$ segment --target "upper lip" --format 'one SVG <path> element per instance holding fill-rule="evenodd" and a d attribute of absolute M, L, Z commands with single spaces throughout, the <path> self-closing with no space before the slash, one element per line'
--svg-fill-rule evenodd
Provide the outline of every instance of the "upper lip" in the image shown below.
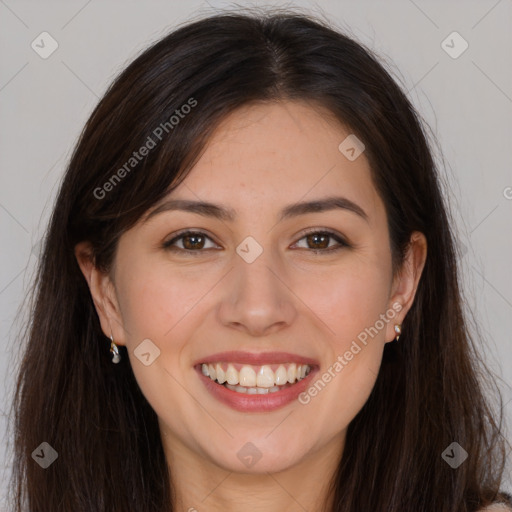
<path fill-rule="evenodd" d="M 246 364 L 258 366 L 267 364 L 290 363 L 307 364 L 311 366 L 318 365 L 318 362 L 314 359 L 287 352 L 262 352 L 258 353 L 241 351 L 228 351 L 212 354 L 196 361 L 194 365 L 205 363 L 230 362 L 242 364 Z"/>

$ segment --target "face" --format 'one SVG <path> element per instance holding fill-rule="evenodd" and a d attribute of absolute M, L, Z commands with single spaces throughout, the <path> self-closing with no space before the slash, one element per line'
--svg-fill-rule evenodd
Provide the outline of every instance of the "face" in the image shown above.
<path fill-rule="evenodd" d="M 395 339 L 394 325 L 402 321 L 412 301 L 419 275 L 413 270 L 393 279 L 390 242 L 384 205 L 372 183 L 369 165 L 364 153 L 350 161 L 338 148 L 350 132 L 323 111 L 301 102 L 250 105 L 231 114 L 217 129 L 200 160 L 183 182 L 120 239 L 111 275 L 88 274 L 105 334 L 113 333 L 116 344 L 126 345 L 138 385 L 157 414 L 164 442 L 170 453 L 185 453 L 232 472 L 278 472 L 310 459 L 328 447 L 342 447 L 347 426 L 366 402 L 377 376 L 385 343 Z M 216 204 L 186 210 L 170 200 Z M 412 254 L 410 268 L 422 267 L 422 258 Z"/>

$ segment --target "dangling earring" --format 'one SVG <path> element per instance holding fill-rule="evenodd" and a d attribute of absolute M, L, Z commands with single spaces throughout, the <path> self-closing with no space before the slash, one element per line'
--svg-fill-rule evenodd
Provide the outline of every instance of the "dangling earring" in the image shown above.
<path fill-rule="evenodd" d="M 398 341 L 401 334 L 401 324 L 395 324 L 394 326 L 394 330 L 396 334 L 396 341 Z"/>
<path fill-rule="evenodd" d="M 115 364 L 119 363 L 121 359 L 121 354 L 120 356 L 119 350 L 116 344 L 114 343 L 112 334 L 111 333 L 110 340 L 111 338 L 110 352 L 113 354 L 112 361 Z"/>

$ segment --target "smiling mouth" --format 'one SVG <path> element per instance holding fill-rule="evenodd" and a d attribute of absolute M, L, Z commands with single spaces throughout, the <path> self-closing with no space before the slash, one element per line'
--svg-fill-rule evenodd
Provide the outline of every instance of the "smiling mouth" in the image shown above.
<path fill-rule="evenodd" d="M 216 363 L 203 363 L 200 365 L 202 374 L 218 384 L 232 391 L 243 394 L 265 394 L 274 393 L 285 389 L 291 387 L 306 377 L 311 372 L 311 366 L 307 364 L 285 363 L 259 366 L 235 363 L 220 362 Z"/>

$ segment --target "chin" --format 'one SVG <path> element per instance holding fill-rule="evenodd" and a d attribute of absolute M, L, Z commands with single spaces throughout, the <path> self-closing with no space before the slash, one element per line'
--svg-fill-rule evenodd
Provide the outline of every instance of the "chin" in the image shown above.
<path fill-rule="evenodd" d="M 302 444 L 296 447 L 295 443 L 286 445 L 283 438 L 265 439 L 270 430 L 257 436 L 244 435 L 235 439 L 229 439 L 228 443 L 224 442 L 213 450 L 211 443 L 208 447 L 208 456 L 212 463 L 227 471 L 239 473 L 252 474 L 278 473 L 298 464 L 307 455 Z M 298 438 L 303 436 L 293 436 Z"/>

